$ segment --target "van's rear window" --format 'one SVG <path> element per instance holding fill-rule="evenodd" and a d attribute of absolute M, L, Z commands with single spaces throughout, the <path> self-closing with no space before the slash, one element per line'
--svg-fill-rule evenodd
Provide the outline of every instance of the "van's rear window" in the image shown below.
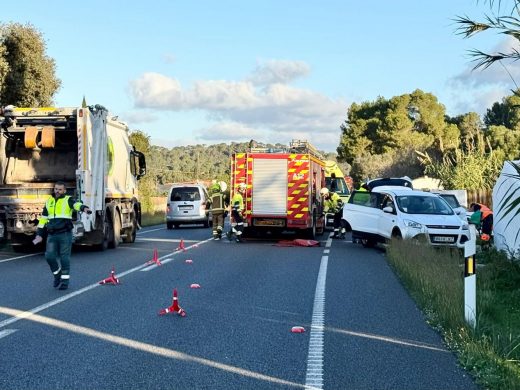
<path fill-rule="evenodd" d="M 171 201 L 200 201 L 200 196 L 199 189 L 196 187 L 177 187 L 172 189 L 171 196 Z"/>

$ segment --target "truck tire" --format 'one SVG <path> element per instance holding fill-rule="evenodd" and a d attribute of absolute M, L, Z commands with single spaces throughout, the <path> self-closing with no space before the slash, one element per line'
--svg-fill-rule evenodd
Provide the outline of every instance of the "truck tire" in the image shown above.
<path fill-rule="evenodd" d="M 108 243 L 110 248 L 117 248 L 121 240 L 121 220 L 118 211 L 114 211 L 113 219 L 112 224 L 113 232 L 112 237 L 112 241 Z"/>
<path fill-rule="evenodd" d="M 126 228 L 125 231 L 125 237 L 123 238 L 123 242 L 126 243 L 131 243 L 135 242 L 137 230 L 137 223 L 135 215 L 136 214 L 132 214 L 132 227 Z"/>
<path fill-rule="evenodd" d="M 103 239 L 101 243 L 94 245 L 95 250 L 104 251 L 109 248 L 109 243 L 111 240 L 111 236 L 113 231 L 112 229 L 112 225 L 106 213 L 105 212 L 104 222 Z"/>

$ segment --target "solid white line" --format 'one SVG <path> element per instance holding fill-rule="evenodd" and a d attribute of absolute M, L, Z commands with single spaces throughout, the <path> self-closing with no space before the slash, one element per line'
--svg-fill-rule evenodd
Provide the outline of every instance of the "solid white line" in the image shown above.
<path fill-rule="evenodd" d="M 0 260 L 0 263 L 6 262 L 22 258 L 34 256 L 43 254 L 43 252 L 38 252 L 40 253 L 35 253 L 19 256 L 11 258 Z"/>
<path fill-rule="evenodd" d="M 17 331 L 17 329 L 8 329 L 0 331 L 0 339 L 9 335 Z"/>
<path fill-rule="evenodd" d="M 305 389 L 323 389 L 323 349 L 324 327 L 325 299 L 325 294 L 326 278 L 328 262 L 328 256 L 322 256 L 316 286 L 309 344 L 305 385 Z M 327 243 L 331 242 L 330 238 Z"/>
<path fill-rule="evenodd" d="M 15 316 L 0 322 L 0 329 L 7 326 L 18 321 L 29 317 L 44 310 L 59 304 L 98 287 L 102 286 L 97 282 L 81 289 L 76 291 L 60 297 L 37 307 L 21 313 Z M 133 268 L 116 275 L 120 279 L 124 276 L 140 270 L 148 266 L 142 264 Z M 212 240 L 212 237 L 211 239 L 199 242 L 198 244 L 194 244 L 186 248 L 186 249 L 198 246 L 198 245 Z M 178 251 L 171 254 L 162 257 L 167 257 L 182 252 Z M 170 260 L 166 260 L 163 264 L 174 259 L 173 258 Z M 158 267 L 154 265 L 149 268 Z"/>
<path fill-rule="evenodd" d="M 163 226 L 162 228 L 158 228 L 144 231 L 141 231 L 137 233 L 137 236 L 160 230 L 164 230 L 165 229 Z"/>
<path fill-rule="evenodd" d="M 329 254 L 330 253 L 330 249 L 326 249 L 322 252 L 325 254 Z"/>

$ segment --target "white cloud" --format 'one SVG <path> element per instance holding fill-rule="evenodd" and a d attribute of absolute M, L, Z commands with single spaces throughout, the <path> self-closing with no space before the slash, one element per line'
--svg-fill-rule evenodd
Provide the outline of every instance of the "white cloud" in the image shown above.
<path fill-rule="evenodd" d="M 256 69 L 248 79 L 255 85 L 262 86 L 277 83 L 287 83 L 297 78 L 307 76 L 310 72 L 310 67 L 305 62 L 301 61 L 277 60 L 269 60 L 257 65 Z"/>
<path fill-rule="evenodd" d="M 137 108 L 174 111 L 191 110 L 203 110 L 206 114 L 206 118 L 214 124 L 197 131 L 196 138 L 211 141 L 220 142 L 246 140 L 254 138 L 261 142 L 281 142 L 280 137 L 286 141 L 295 138 L 303 137 L 318 145 L 331 143 L 334 150 L 338 144 L 340 131 L 339 127 L 346 117 L 348 103 L 342 99 L 334 99 L 315 91 L 291 86 L 278 81 L 289 81 L 309 73 L 309 68 L 305 63 L 286 61 L 270 61 L 254 70 L 254 77 L 244 81 L 212 80 L 198 80 L 190 89 L 183 89 L 179 80 L 156 73 L 145 73 L 138 79 L 131 82 L 130 91 Z"/>

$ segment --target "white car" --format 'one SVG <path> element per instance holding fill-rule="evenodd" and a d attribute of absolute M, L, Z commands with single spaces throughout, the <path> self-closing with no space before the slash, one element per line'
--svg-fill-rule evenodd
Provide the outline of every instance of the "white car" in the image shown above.
<path fill-rule="evenodd" d="M 354 241 L 360 240 L 364 246 L 371 247 L 380 242 L 385 242 L 393 238 L 414 239 L 424 240 L 434 246 L 445 246 L 463 248 L 465 243 L 470 237 L 468 223 L 461 220 L 446 201 L 437 195 L 425 192 L 412 190 L 407 188 L 391 186 L 375 187 L 371 192 L 355 191 L 343 209 L 343 217 L 348 223 L 352 229 L 352 237 Z"/>
<path fill-rule="evenodd" d="M 454 211 L 462 220 L 467 221 L 468 218 L 468 213 L 466 209 L 460 204 L 458 199 L 456 195 L 452 193 L 441 191 L 434 191 L 430 191 L 435 194 L 436 194 L 446 200 L 449 205 L 451 206 Z M 472 214 L 470 213 L 469 213 L 470 216 Z"/>

